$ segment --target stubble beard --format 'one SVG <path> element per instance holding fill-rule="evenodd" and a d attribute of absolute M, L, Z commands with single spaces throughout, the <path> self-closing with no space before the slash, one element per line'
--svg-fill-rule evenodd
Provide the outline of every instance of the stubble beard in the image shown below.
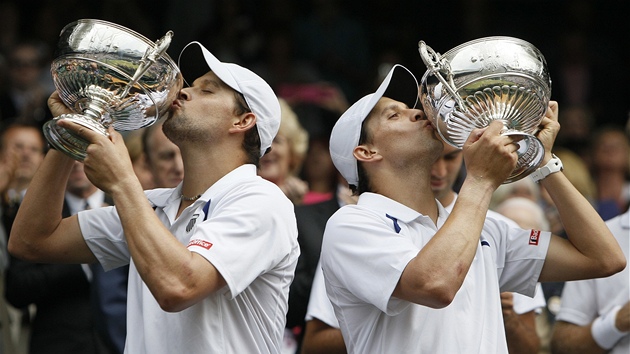
<path fill-rule="evenodd" d="M 178 116 L 172 116 L 163 123 L 162 129 L 166 137 L 174 143 L 179 146 L 178 142 L 185 142 L 183 141 L 194 142 L 200 141 L 203 137 L 203 131 L 189 122 L 193 121 L 187 115 L 180 115 Z"/>

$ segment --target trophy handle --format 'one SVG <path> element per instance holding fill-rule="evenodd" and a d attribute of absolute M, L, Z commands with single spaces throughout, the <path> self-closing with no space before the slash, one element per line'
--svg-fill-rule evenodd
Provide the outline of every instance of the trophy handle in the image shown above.
<path fill-rule="evenodd" d="M 150 66 L 154 64 L 157 59 L 164 53 L 170 45 L 174 33 L 170 29 L 165 35 L 156 42 L 154 48 L 149 47 L 146 51 L 144 55 L 140 60 L 140 64 L 134 74 L 132 78 L 127 84 L 121 96 L 123 97 L 127 96 L 132 87 L 134 86 Z"/>
<path fill-rule="evenodd" d="M 453 74 L 449 62 L 438 53 L 437 53 L 423 41 L 419 41 L 419 53 L 429 72 L 435 76 L 442 84 L 455 101 L 461 111 L 466 112 L 468 111 L 467 107 L 459 95 L 455 92 L 455 85 L 453 81 Z M 446 74 L 448 81 L 442 76 L 442 72 Z"/>

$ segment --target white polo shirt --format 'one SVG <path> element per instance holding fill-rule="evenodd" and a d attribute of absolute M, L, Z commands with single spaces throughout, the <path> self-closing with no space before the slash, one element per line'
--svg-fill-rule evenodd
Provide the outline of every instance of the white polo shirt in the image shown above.
<path fill-rule="evenodd" d="M 607 313 L 614 307 L 618 305 L 624 306 L 630 299 L 630 271 L 627 265 L 622 271 L 609 277 L 566 282 L 564 286 L 561 298 L 561 306 L 555 320 L 568 322 L 580 326 L 586 326 L 598 317 Z M 626 259 L 630 259 L 630 210 L 605 222 L 617 240 L 624 253 Z M 620 340 L 610 352 L 614 354 L 630 354 L 630 333 Z"/>
<path fill-rule="evenodd" d="M 327 296 L 324 279 L 321 267 L 321 262 L 319 262 L 315 271 L 305 318 L 305 321 L 309 321 L 313 319 L 317 319 L 325 323 L 329 326 L 335 328 L 339 328 L 339 324 L 335 316 L 333 307 Z"/>
<path fill-rule="evenodd" d="M 244 165 L 231 172 L 218 181 L 175 220 L 180 201 L 181 185 L 174 189 L 158 189 L 146 192 L 160 220 L 182 244 L 205 258 L 216 267 L 228 284 L 225 288 L 180 312 L 170 313 L 163 311 L 139 275 L 130 257 L 125 238 L 115 207 L 101 208 L 79 213 L 79 223 L 86 242 L 106 270 L 130 263 L 128 298 L 126 353 L 170 354 L 179 353 L 280 353 L 288 303 L 288 293 L 299 254 L 296 224 L 293 205 L 276 185 L 257 176 L 255 165 Z"/>
<path fill-rule="evenodd" d="M 321 268 L 321 262 L 319 262 L 314 275 L 305 321 L 309 321 L 315 318 L 334 328 L 339 328 L 339 324 L 335 316 L 333 307 L 327 296 L 325 286 L 323 274 Z M 517 293 L 513 293 L 513 307 L 516 314 L 523 314 L 532 311 L 540 313 L 546 304 L 542 287 L 538 282 L 534 297 L 530 297 Z M 489 210 L 486 217 L 493 217 L 500 220 L 504 220 L 515 227 L 518 227 L 514 221 L 505 217 L 502 215 Z M 445 208 L 449 213 L 452 209 L 454 202 Z"/>
<path fill-rule="evenodd" d="M 327 294 L 333 305 L 349 353 L 507 353 L 507 348 L 499 296 L 501 291 L 520 292 L 529 296 L 533 296 L 550 240 L 550 233 L 510 228 L 506 223 L 492 219 L 486 219 L 473 262 L 462 286 L 449 306 L 441 309 L 434 309 L 398 299 L 391 296 L 405 268 L 444 223 L 448 214 L 440 204 L 437 226 L 429 218 L 397 202 L 378 194 L 362 193 L 357 205 L 341 207 L 328 221 L 323 240 L 321 259 Z"/>

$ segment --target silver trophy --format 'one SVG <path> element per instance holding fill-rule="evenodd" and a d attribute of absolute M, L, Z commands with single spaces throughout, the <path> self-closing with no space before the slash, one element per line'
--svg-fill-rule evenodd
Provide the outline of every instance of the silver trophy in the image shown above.
<path fill-rule="evenodd" d="M 43 130 L 47 140 L 55 148 L 80 161 L 85 158 L 88 141 L 57 125 L 57 120 L 66 119 L 106 136 L 108 127 L 113 126 L 118 131 L 129 131 L 149 126 L 166 114 L 183 85 L 183 79 L 177 66 L 166 52 L 173 34 L 171 30 L 155 43 L 132 30 L 116 24 L 100 20 L 84 19 L 67 24 L 62 30 L 51 69 L 53 80 L 63 102 L 76 113 L 64 114 L 45 123 Z"/>
<path fill-rule="evenodd" d="M 442 55 L 434 51 L 422 41 L 418 42 L 420 55 L 427 68 L 421 82 L 420 97 L 424 110 L 445 142 L 461 149 L 473 129 L 485 127 L 495 120 L 500 120 L 504 125 L 503 134 L 516 136 L 519 140 L 518 159 L 516 167 L 504 183 L 514 182 L 532 173 L 540 164 L 544 156 L 544 146 L 534 135 L 546 111 L 551 93 L 551 83 L 545 59 L 541 52 L 528 42 L 516 38 L 506 37 L 486 37 L 467 42 L 448 51 Z"/>

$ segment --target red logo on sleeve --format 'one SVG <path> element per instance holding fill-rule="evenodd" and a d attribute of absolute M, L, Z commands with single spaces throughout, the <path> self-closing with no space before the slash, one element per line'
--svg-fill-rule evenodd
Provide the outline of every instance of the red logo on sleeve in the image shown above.
<path fill-rule="evenodd" d="M 197 246 L 207 249 L 205 250 L 209 250 L 213 245 L 212 243 L 202 240 L 197 239 L 195 240 L 191 240 L 188 245 L 187 247 L 196 246 Z"/>
<path fill-rule="evenodd" d="M 539 238 L 540 236 L 540 231 L 538 230 L 533 230 L 532 228 L 529 238 L 529 244 L 532 245 L 538 245 Z"/>

